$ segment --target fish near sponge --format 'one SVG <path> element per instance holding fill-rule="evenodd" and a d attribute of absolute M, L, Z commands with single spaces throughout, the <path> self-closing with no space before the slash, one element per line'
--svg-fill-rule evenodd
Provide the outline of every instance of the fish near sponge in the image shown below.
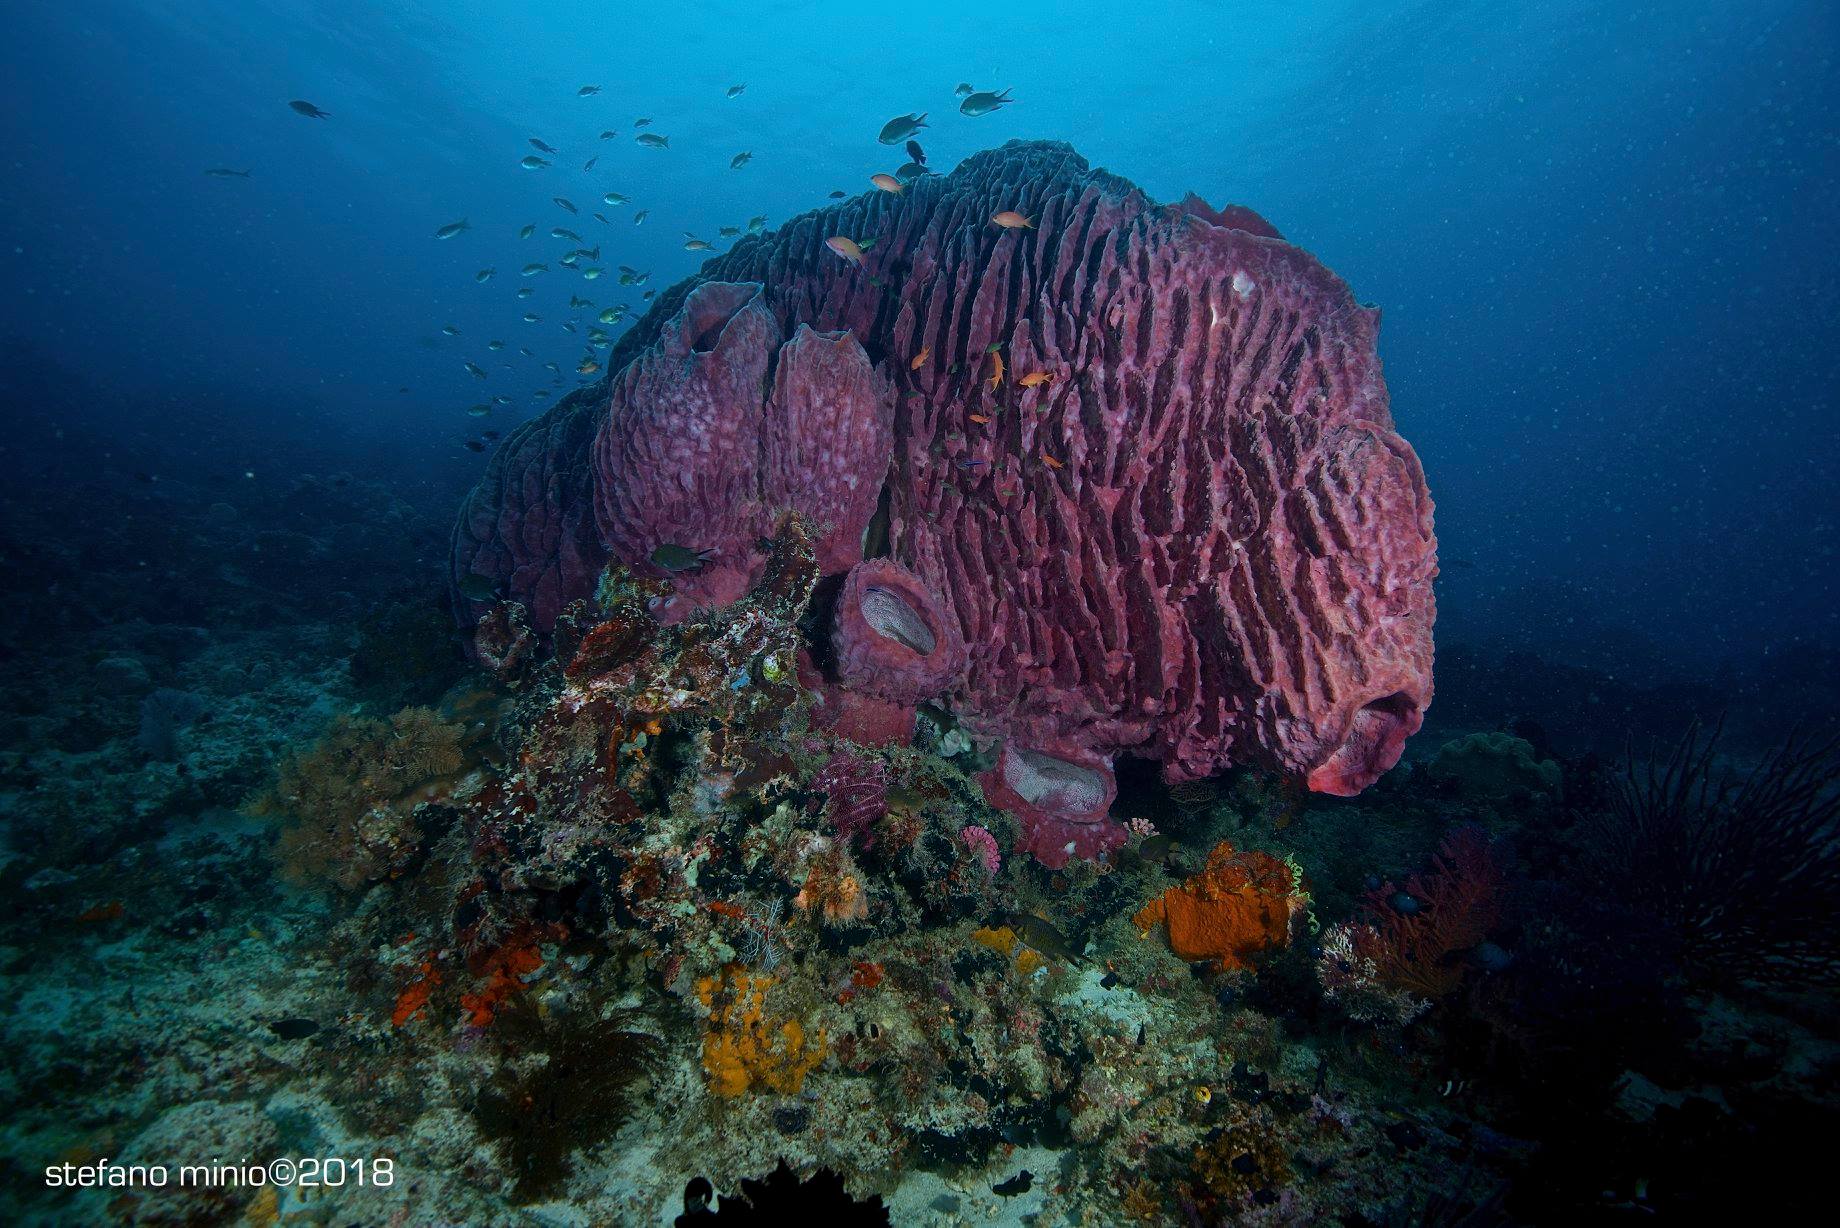
<path fill-rule="evenodd" d="M 597 550 L 639 568 L 661 542 L 715 551 L 702 571 L 672 577 L 686 611 L 718 605 L 743 591 L 755 564 L 750 533 L 769 503 L 804 497 L 823 530 L 826 574 L 855 564 L 871 524 L 876 554 L 926 601 L 902 600 L 941 645 L 956 634 L 965 662 L 933 699 L 979 739 L 1018 747 L 1011 790 L 1023 848 L 1045 862 L 1103 855 L 1117 844 L 1115 825 L 1089 807 L 1110 791 L 1111 764 L 1121 755 L 1156 761 L 1172 784 L 1251 764 L 1339 796 L 1360 792 L 1394 764 L 1431 700 L 1436 551 L 1432 502 L 1416 454 L 1394 429 L 1377 352 L 1378 314 L 1321 264 L 1243 206 L 1161 205 L 1057 142 L 1013 142 L 905 186 L 836 202 L 734 246 L 656 302 L 611 354 L 612 396 L 599 405 L 585 392 L 508 437 L 455 532 L 454 577 L 484 576 L 521 601 L 523 585 L 591 588 Z M 840 395 L 794 408 L 764 384 L 786 363 L 810 363 Z M 850 663 L 852 687 L 885 702 L 920 685 L 874 654 Z M 581 413 L 596 431 L 593 463 L 538 451 L 581 447 Z M 826 240 L 853 235 L 861 263 L 840 260 Z M 898 642 L 916 626 L 896 609 L 880 610 Z M 1086 773 L 1031 772 L 1029 756 L 1045 756 Z M 583 490 L 594 506 L 592 543 L 578 537 Z M 1030 230 L 989 225 L 1003 210 L 1034 221 Z M 1074 781 L 1027 796 L 1042 774 Z"/>
<path fill-rule="evenodd" d="M 751 588 L 766 563 L 759 542 L 788 510 L 800 511 L 818 528 L 817 555 L 824 574 L 840 573 L 861 557 L 862 534 L 874 511 L 892 450 L 892 405 L 888 386 L 851 335 L 798 326 L 788 342 L 758 283 L 708 282 L 691 293 L 652 346 L 633 359 L 613 383 L 610 407 L 593 444 L 594 508 L 598 539 L 612 557 L 642 574 L 673 581 L 674 597 L 659 617 L 676 622 L 697 610 L 730 604 Z M 667 572 L 655 559 L 672 546 L 704 556 L 695 568 Z"/>

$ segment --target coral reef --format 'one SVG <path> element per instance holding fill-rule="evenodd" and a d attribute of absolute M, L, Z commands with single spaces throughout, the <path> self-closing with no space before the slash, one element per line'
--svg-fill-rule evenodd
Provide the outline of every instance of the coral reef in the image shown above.
<path fill-rule="evenodd" d="M 1107 775 L 1119 752 L 1159 760 L 1173 782 L 1249 762 L 1295 774 L 1325 793 L 1357 793 L 1394 763 L 1429 700 L 1435 554 L 1429 497 L 1413 451 L 1392 430 L 1374 346 L 1376 319 L 1325 269 L 1246 210 L 1156 206 L 1122 180 L 1090 169 L 1066 146 L 1036 142 L 975 156 L 949 176 L 922 176 L 901 195 L 850 200 L 738 245 L 661 299 L 622 342 L 608 404 L 575 399 L 514 434 L 465 508 L 454 536 L 453 578 L 475 577 L 528 604 L 546 629 L 567 600 L 585 595 L 608 557 L 672 584 L 657 608 L 667 621 L 741 597 L 762 565 L 757 538 L 779 509 L 798 506 L 819 523 L 818 565 L 829 575 L 855 562 L 886 477 L 885 548 L 901 584 L 858 582 L 840 616 L 841 664 L 859 684 L 906 696 L 949 676 L 961 641 L 967 661 L 946 702 L 985 735 Z M 1091 857 L 1116 843 L 1109 831 L 1034 834 L 1046 806 L 1019 810 L 1027 849 Z M 823 241 L 839 233 L 878 240 L 861 266 L 837 260 Z M 1011 234 L 979 224 L 998 209 L 1027 209 L 1039 228 Z M 859 617 L 888 649 L 862 656 Z M 1055 814 L 1076 826 L 1096 826 L 1085 813 Z M 879 594 L 861 619 L 863 591 Z"/>
<path fill-rule="evenodd" d="M 1433 778 L 1450 784 L 1463 797 L 1489 802 L 1499 802 L 1519 796 L 1556 799 L 1560 793 L 1561 775 L 1559 765 L 1551 760 L 1536 758 L 1534 747 L 1525 740 L 1505 733 L 1475 733 L 1442 745 L 1425 769 Z"/>

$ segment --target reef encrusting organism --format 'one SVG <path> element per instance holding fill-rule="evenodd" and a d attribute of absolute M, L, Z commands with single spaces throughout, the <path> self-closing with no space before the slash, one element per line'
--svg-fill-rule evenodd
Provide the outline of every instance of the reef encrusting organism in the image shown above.
<path fill-rule="evenodd" d="M 1176 783 L 1246 762 L 1305 779 L 1318 792 L 1356 793 L 1393 765 L 1429 701 L 1435 555 L 1431 502 L 1414 452 L 1393 430 L 1375 348 L 1377 320 L 1331 273 L 1247 210 L 1160 205 L 1056 143 L 1010 144 L 941 175 L 825 208 L 738 244 L 656 303 L 611 354 L 608 393 L 578 396 L 512 434 L 462 512 L 453 542 L 456 603 L 470 625 L 486 608 L 464 594 L 491 587 L 525 603 L 546 634 L 568 601 L 587 596 L 609 560 L 668 585 L 652 608 L 667 623 L 741 598 L 766 564 L 760 536 L 789 507 L 812 518 L 819 570 L 840 575 L 878 543 L 839 613 L 837 681 L 884 703 L 911 703 L 929 688 L 980 738 L 1003 742 L 1033 781 L 1067 777 L 1032 799 L 1007 773 L 990 778 L 1023 827 L 1021 846 L 1052 865 L 1115 847 L 1118 835 L 1096 803 L 1110 800 L 1115 756 L 1153 758 Z M 1035 220 L 1024 230 L 985 225 L 1000 210 Z M 860 260 L 838 260 L 837 236 L 851 236 Z M 898 711 L 872 723 L 899 734 Z"/>

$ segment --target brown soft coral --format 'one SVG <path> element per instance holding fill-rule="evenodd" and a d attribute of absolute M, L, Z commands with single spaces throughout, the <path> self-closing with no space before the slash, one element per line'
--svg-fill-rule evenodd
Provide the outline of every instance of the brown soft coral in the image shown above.
<path fill-rule="evenodd" d="M 401 871 L 420 849 L 421 841 L 414 813 L 417 804 L 446 794 L 469 767 L 461 728 L 428 708 L 409 707 L 386 720 L 348 715 L 339 717 L 315 746 L 283 760 L 274 787 L 251 806 L 256 813 L 285 815 L 292 821 L 279 838 L 276 855 L 287 878 L 303 882 L 331 882 L 346 890 L 356 890 Z"/>

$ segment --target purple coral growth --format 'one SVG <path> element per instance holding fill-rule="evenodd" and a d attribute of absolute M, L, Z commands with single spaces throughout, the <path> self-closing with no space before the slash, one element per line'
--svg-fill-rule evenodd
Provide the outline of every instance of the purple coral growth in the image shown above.
<path fill-rule="evenodd" d="M 886 813 L 888 780 L 885 768 L 880 764 L 847 752 L 838 752 L 831 757 L 813 778 L 812 789 L 825 797 L 825 811 L 838 837 L 846 843 L 855 843 L 860 835 L 864 849 L 873 847 L 873 838 L 868 835 L 870 827 Z"/>

